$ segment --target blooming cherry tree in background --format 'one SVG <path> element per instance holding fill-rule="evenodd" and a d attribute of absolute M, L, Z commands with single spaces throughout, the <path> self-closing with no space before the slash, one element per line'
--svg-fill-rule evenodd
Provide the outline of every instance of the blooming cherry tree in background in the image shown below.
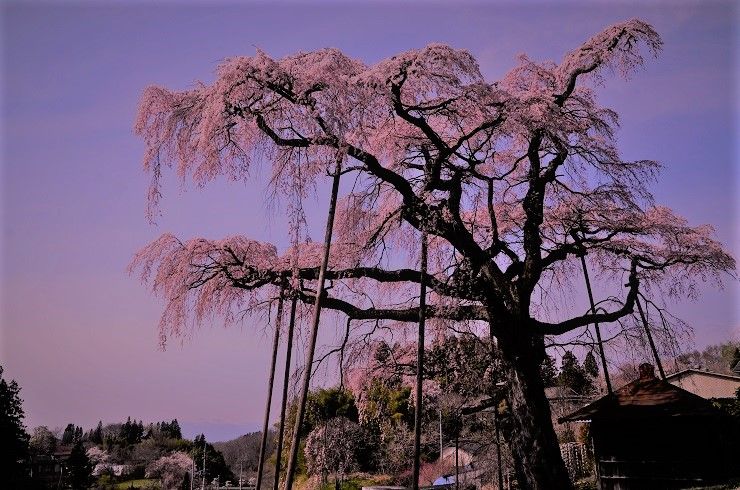
<path fill-rule="evenodd" d="M 166 234 L 138 253 L 132 264 L 166 301 L 161 327 L 164 336 L 179 334 L 191 318 L 197 322 L 215 313 L 233 322 L 240 315 L 266 306 L 284 287 L 306 304 L 314 302 L 322 245 L 296 240 L 305 188 L 332 172 L 339 160 L 342 174 L 354 174 L 355 187 L 340 200 L 326 279 L 333 283 L 323 299 L 323 307 L 341 312 L 355 322 L 369 320 L 390 327 L 419 318 L 419 244 L 422 230 L 429 236 L 429 267 L 424 279 L 431 293 L 424 312 L 433 322 L 483 324 L 496 339 L 506 379 L 513 427 L 510 445 L 520 483 L 530 489 L 571 487 L 561 459 L 539 370 L 545 355 L 545 337 L 566 334 L 595 322 L 608 323 L 632 316 L 638 297 L 693 295 L 698 281 L 734 274 L 735 261 L 714 238 L 711 226 L 691 227 L 683 218 L 653 202 L 649 187 L 660 167 L 651 160 L 625 161 L 616 146 L 617 113 L 598 104 L 592 86 L 602 75 L 612 73 L 626 77 L 643 63 L 643 53 L 657 54 L 663 42 L 651 26 L 637 19 L 608 27 L 557 62 L 538 63 L 522 55 L 517 66 L 498 82 L 486 81 L 470 53 L 437 44 L 399 54 L 369 66 L 332 48 L 273 59 L 264 53 L 228 59 L 219 67 L 215 83 L 180 92 L 152 86 L 144 91 L 135 130 L 147 143 L 143 166 L 153 176 L 148 198 L 154 214 L 164 170 L 173 166 L 180 176 L 204 184 L 220 175 L 244 180 L 252 158 L 265 158 L 272 162 L 272 183 L 289 197 L 293 247 L 281 255 L 272 245 L 240 237 L 182 240 Z M 598 311 L 564 318 L 550 287 L 568 288 L 583 255 L 613 293 Z"/>
<path fill-rule="evenodd" d="M 354 470 L 358 465 L 357 452 L 362 440 L 362 430 L 358 424 L 344 417 L 335 417 L 323 423 L 309 434 L 306 440 L 305 453 L 309 475 L 320 475 L 324 480 L 328 474 L 335 474 L 340 481 L 348 473 Z"/>
<path fill-rule="evenodd" d="M 146 469 L 146 478 L 159 478 L 163 489 L 173 489 L 182 488 L 187 476 L 192 480 L 192 475 L 189 475 L 193 466 L 193 461 L 190 456 L 182 452 L 173 452 L 173 453 L 159 458 L 148 465 Z"/>

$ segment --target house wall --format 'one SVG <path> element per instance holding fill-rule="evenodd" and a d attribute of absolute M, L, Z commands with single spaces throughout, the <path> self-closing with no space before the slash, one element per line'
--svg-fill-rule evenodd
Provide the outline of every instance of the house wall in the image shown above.
<path fill-rule="evenodd" d="M 441 459 L 443 463 L 454 467 L 455 461 L 455 450 L 454 446 L 448 446 L 443 448 L 442 452 Z M 468 465 L 472 463 L 474 459 L 472 455 L 468 452 L 461 448 L 458 451 L 458 462 L 460 467 Z"/>
<path fill-rule="evenodd" d="M 690 372 L 674 377 L 668 377 L 667 381 L 674 385 L 704 398 L 734 398 L 737 389 L 740 388 L 740 379 L 735 379 L 717 376 L 705 373 Z"/>
<path fill-rule="evenodd" d="M 636 420 L 612 420 L 595 423 L 592 427 L 601 490 L 642 490 L 669 489 L 701 486 L 714 480 L 723 481 L 733 469 L 725 458 L 732 458 L 734 451 L 729 439 L 723 436 L 728 435 L 725 420 L 710 418 L 678 417 L 656 417 Z"/>

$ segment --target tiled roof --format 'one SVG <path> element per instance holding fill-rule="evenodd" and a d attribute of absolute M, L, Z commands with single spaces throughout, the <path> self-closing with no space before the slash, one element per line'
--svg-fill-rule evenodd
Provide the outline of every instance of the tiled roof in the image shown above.
<path fill-rule="evenodd" d="M 565 400 L 576 399 L 585 399 L 590 397 L 578 394 L 572 388 L 559 386 L 554 386 L 545 388 L 545 394 L 547 399 L 553 401 L 551 400 L 567 399 Z"/>
<path fill-rule="evenodd" d="M 723 414 L 708 401 L 668 382 L 655 377 L 651 370 L 653 366 L 642 365 L 640 378 L 560 419 L 559 422 L 592 420 L 596 419 L 633 418 L 641 418 L 659 416 L 722 416 Z"/>

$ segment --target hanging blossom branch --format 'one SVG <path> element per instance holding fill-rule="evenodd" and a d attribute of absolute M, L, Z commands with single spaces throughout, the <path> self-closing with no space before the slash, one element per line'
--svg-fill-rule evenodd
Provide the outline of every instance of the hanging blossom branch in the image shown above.
<path fill-rule="evenodd" d="M 320 244 L 312 243 L 302 244 L 297 252 L 290 249 L 281 257 L 274 246 L 240 237 L 232 237 L 221 240 L 194 239 L 183 242 L 170 234 L 164 234 L 160 238 L 137 253 L 128 268 L 131 273 L 138 272 L 142 280 L 150 282 L 154 293 L 162 296 L 167 301 L 160 325 L 163 334 L 181 334 L 191 315 L 197 324 L 215 314 L 225 314 L 227 323 L 231 323 L 242 315 L 268 306 L 270 296 L 260 296 L 260 291 L 274 285 L 273 292 L 281 286 L 295 294 L 305 303 L 312 304 L 316 296 L 308 286 L 317 279 Z M 349 267 L 354 258 L 352 246 L 338 244 L 332 246 L 330 262 L 335 268 L 326 273 L 327 280 L 368 279 L 381 283 L 419 282 L 420 273 L 411 269 L 386 270 L 375 267 Z M 325 307 L 343 312 L 352 319 L 393 319 L 401 321 L 414 321 L 418 316 L 418 308 L 362 308 L 337 298 L 326 297 Z M 466 306 L 428 305 L 428 316 L 455 319 L 487 319 L 487 312 L 479 305 L 470 304 Z M 457 295 L 455 289 L 429 275 L 428 282 L 436 287 L 440 294 Z M 298 284 L 298 289 L 292 292 L 293 284 Z M 292 280 L 297 273 L 297 283 Z M 294 265 L 295 255 L 298 259 Z"/>

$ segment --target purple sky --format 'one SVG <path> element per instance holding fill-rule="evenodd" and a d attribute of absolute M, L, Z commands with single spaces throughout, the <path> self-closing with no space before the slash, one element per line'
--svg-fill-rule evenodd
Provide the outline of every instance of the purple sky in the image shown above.
<path fill-rule="evenodd" d="M 180 188 L 170 177 L 158 226 L 148 224 L 144 215 L 147 178 L 140 169 L 143 143 L 133 136 L 131 128 L 141 90 L 150 83 L 185 89 L 197 80 L 210 81 L 218 61 L 231 55 L 252 54 L 256 45 L 274 56 L 332 45 L 369 62 L 436 41 L 471 50 L 489 78 L 497 78 L 513 65 L 514 56 L 522 51 L 537 59 L 556 59 L 610 23 L 637 16 L 653 24 L 665 40 L 665 51 L 629 82 L 607 79 L 600 99 L 621 113 L 620 144 L 626 158 L 653 158 L 666 164 L 656 191 L 657 200 L 676 209 L 694 224 L 709 222 L 716 226 L 718 236 L 737 256 L 737 83 L 736 2 L 588 5 L 573 2 L 555 7 L 542 4 L 477 4 L 424 6 L 414 1 L 402 7 L 376 3 L 347 6 L 338 3 L 315 6 L 207 4 L 170 5 L 70 3 L 65 5 L 2 3 L 2 259 L 0 353 L 7 376 L 17 379 L 22 387 L 28 425 L 62 426 L 70 422 L 89 428 L 100 419 L 109 423 L 130 416 L 147 421 L 178 418 L 190 434 L 204 429 L 210 439 L 225 439 L 256 428 L 261 420 L 270 340 L 253 325 L 225 330 L 216 322 L 183 344 L 158 351 L 156 326 L 162 306 L 124 269 L 135 251 L 164 231 L 215 238 L 236 232 L 285 245 L 285 224 L 279 211 L 268 209 L 263 197 L 264 179 L 258 172 L 249 186 L 219 182 L 204 189 Z M 710 289 L 698 302 L 679 304 L 674 310 L 695 327 L 698 346 L 739 337 L 737 283 L 720 292 Z M 323 204 L 312 211 L 315 223 L 323 209 Z"/>

